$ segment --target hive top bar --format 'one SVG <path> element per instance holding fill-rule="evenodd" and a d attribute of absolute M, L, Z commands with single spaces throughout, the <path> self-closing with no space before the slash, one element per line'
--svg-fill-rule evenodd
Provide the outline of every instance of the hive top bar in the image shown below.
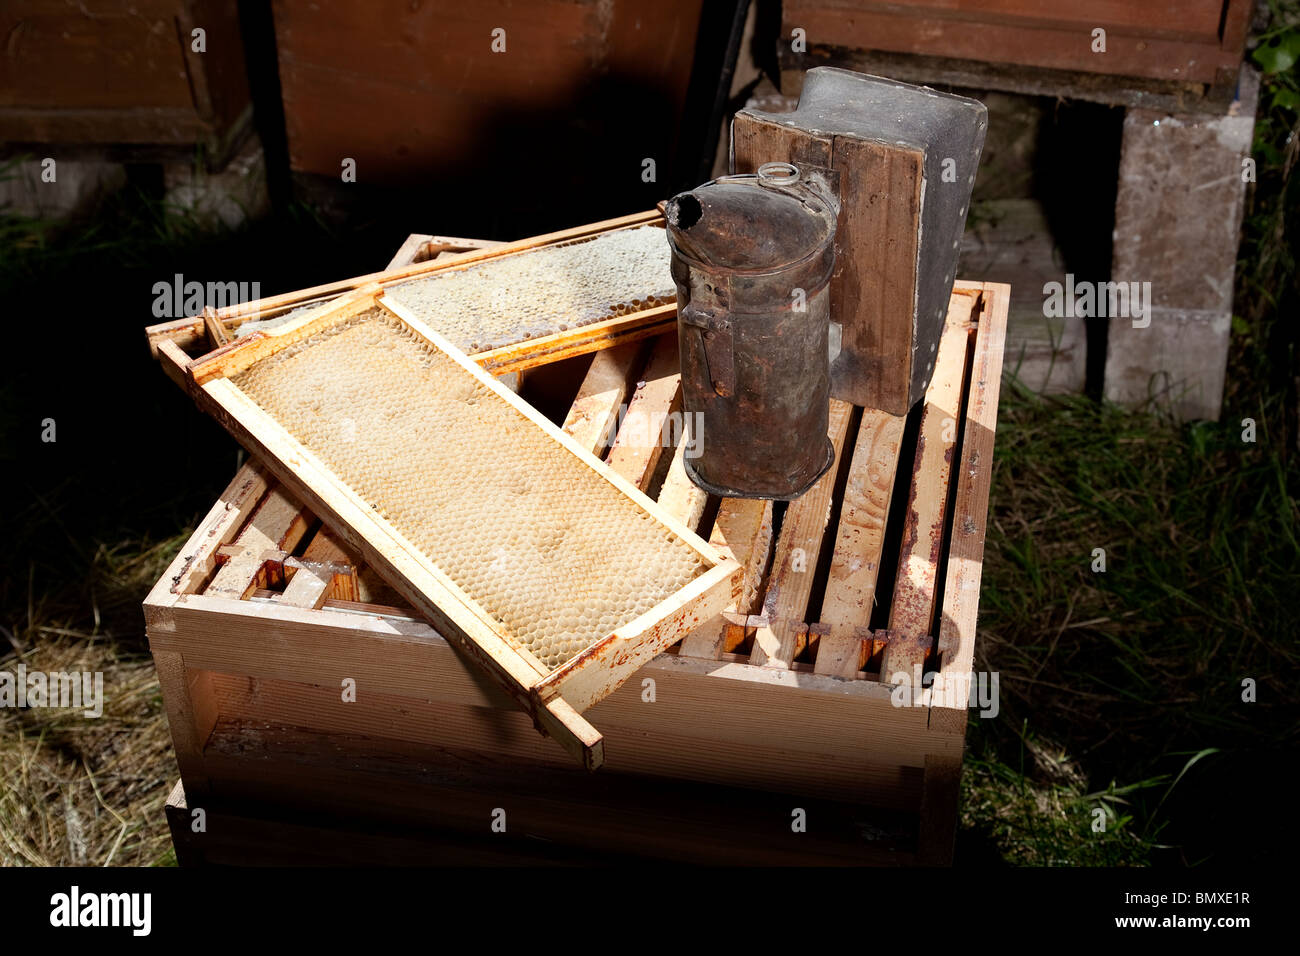
<path fill-rule="evenodd" d="M 841 200 L 835 283 L 831 294 L 831 318 L 844 326 L 842 348 L 832 369 L 834 397 L 901 415 L 923 395 L 934 368 L 934 350 L 940 338 L 955 275 L 958 251 L 987 126 L 987 109 L 976 100 L 838 68 L 820 67 L 807 72 L 797 109 L 784 114 L 746 110 L 736 115 L 732 152 L 738 172 L 765 162 L 784 161 L 833 169 Z M 763 123 L 783 130 L 778 136 L 754 131 Z M 891 388 L 888 379 L 902 374 L 898 388 Z"/>
<path fill-rule="evenodd" d="M 578 714 L 621 685 L 644 662 L 723 609 L 740 568 L 666 513 L 419 320 L 371 287 L 268 332 L 254 332 L 188 366 L 192 394 L 212 413 L 343 539 L 352 544 L 383 577 L 499 682 L 538 724 L 591 767 L 601 762 L 600 737 Z"/>

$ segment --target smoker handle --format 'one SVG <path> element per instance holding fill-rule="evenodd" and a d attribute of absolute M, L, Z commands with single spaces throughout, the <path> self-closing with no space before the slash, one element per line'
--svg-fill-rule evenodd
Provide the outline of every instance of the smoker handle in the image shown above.
<path fill-rule="evenodd" d="M 695 309 L 693 305 L 688 304 L 679 313 L 682 322 L 694 328 L 699 338 L 705 361 L 705 371 L 714 390 L 721 397 L 727 398 L 734 394 L 735 382 L 734 342 L 730 320 L 724 316 L 720 316 L 708 311 Z"/>

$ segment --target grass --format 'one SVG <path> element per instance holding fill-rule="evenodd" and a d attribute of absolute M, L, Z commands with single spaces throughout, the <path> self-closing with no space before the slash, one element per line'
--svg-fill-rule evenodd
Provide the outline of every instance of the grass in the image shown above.
<path fill-rule="evenodd" d="M 98 719 L 85 720 L 77 710 L 0 708 L 0 865 L 174 865 L 174 851 L 160 811 L 177 773 L 156 675 L 131 618 L 138 617 L 141 594 L 159 577 L 184 537 L 160 542 L 123 541 L 115 549 L 99 548 L 93 556 L 82 594 L 40 593 L 32 586 L 25 616 L 7 621 L 2 633 L 10 650 L 0 661 L 0 670 L 14 672 L 20 663 L 30 672 L 98 671 L 104 675 L 104 712 Z"/>
<path fill-rule="evenodd" d="M 1300 561 L 1297 469 L 1288 468 L 1275 436 L 1262 434 L 1254 444 L 1241 441 L 1241 425 L 1231 422 L 1178 427 L 1152 416 L 1078 398 L 1042 399 L 1013 385 L 1002 400 L 980 617 L 979 667 L 999 671 L 1002 708 L 997 720 L 973 720 L 963 820 L 971 835 L 991 842 L 1007 861 L 1026 863 L 1217 861 L 1264 850 L 1242 836 L 1249 819 L 1221 827 L 1225 799 L 1239 803 L 1256 787 L 1266 793 L 1285 747 L 1293 745 L 1297 710 L 1285 687 L 1296 664 L 1300 613 L 1292 594 Z M 1257 701 L 1244 702 L 1243 680 L 1256 681 Z"/>
<path fill-rule="evenodd" d="M 1000 672 L 1001 711 L 995 720 L 971 719 L 957 859 L 965 865 L 1188 865 L 1255 861 L 1285 852 L 1290 819 L 1265 801 L 1293 756 L 1300 715 L 1288 684 L 1297 667 L 1300 603 L 1295 316 L 1300 313 L 1295 254 L 1300 190 L 1292 173 L 1300 143 L 1300 92 L 1291 62 L 1266 74 L 1255 151 L 1259 171 L 1247 209 L 1223 422 L 1174 425 L 1155 409 L 1127 410 L 1078 398 L 1041 398 L 1010 382 L 1002 393 L 980 618 L 980 668 Z M 10 326 L 11 348 L 26 358 L 0 386 L 0 475 L 6 500 L 23 503 L 6 516 L 6 547 L 0 556 L 0 670 L 99 670 L 105 674 L 107 702 L 103 719 L 88 722 L 58 711 L 0 709 L 0 864 L 172 864 L 162 806 L 177 772 L 144 637 L 139 602 L 234 470 L 234 444 L 163 382 L 139 341 L 155 282 L 182 271 L 188 278 L 260 278 L 265 295 L 381 266 L 399 240 L 392 234 L 337 232 L 301 207 L 237 232 L 209 233 L 154 198 L 129 188 L 82 222 L 69 225 L 0 216 L 0 283 L 14 316 L 46 316 L 49 299 L 93 287 L 101 307 L 74 324 L 77 348 L 48 349 L 49 331 L 31 321 Z M 1255 59 L 1277 68 L 1300 42 L 1298 5 L 1280 2 Z M 57 419 L 60 439 L 50 446 L 35 438 L 44 417 Z M 1255 442 L 1242 440 L 1247 417 L 1255 421 Z M 1255 684 L 1255 702 L 1242 700 L 1246 680 Z"/>

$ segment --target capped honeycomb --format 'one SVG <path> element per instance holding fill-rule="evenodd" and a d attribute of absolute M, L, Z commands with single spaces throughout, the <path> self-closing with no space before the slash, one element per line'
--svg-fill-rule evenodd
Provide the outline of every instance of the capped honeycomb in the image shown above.
<path fill-rule="evenodd" d="M 513 640 L 553 670 L 678 591 L 709 568 L 694 549 L 478 379 L 383 309 L 372 309 L 308 337 L 234 375 L 230 381 L 327 466 L 349 489 L 459 586 Z"/>
<path fill-rule="evenodd" d="M 649 225 L 601 233 L 594 237 L 554 244 L 393 285 L 386 290 L 386 298 L 401 304 L 465 352 L 476 353 L 671 302 L 676 290 L 670 272 L 670 254 L 663 228 Z"/>

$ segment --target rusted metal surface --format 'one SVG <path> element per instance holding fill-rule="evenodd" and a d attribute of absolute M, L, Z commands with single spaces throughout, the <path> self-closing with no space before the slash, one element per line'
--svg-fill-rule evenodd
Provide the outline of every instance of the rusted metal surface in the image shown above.
<path fill-rule="evenodd" d="M 722 496 L 790 500 L 806 492 L 834 461 L 834 452 L 827 435 L 830 386 L 828 286 L 834 264 L 835 204 L 827 190 L 799 181 L 799 172 L 787 164 L 771 164 L 782 168 L 753 175 L 724 177 L 672 198 L 665 209 L 676 285 L 684 410 L 697 456 L 684 461 L 688 476 L 701 488 Z"/>

